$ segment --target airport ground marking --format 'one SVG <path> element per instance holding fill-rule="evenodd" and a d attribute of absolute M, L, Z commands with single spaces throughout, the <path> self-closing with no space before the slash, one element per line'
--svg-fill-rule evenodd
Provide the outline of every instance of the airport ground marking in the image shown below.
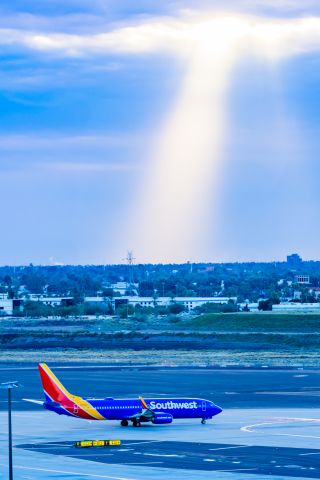
<path fill-rule="evenodd" d="M 244 472 L 249 471 L 255 471 L 259 469 L 256 468 L 240 468 L 236 469 L 231 469 L 225 470 L 215 469 L 214 472 L 227 472 L 246 471 Z"/>
<path fill-rule="evenodd" d="M 320 423 L 320 419 L 305 418 L 291 417 L 278 417 L 280 418 L 276 418 L 271 422 L 264 422 L 240 427 L 240 430 L 243 431 L 251 433 L 257 433 L 253 429 L 254 427 L 258 427 L 268 425 L 279 425 L 292 422 L 309 422 Z M 290 435 L 288 434 L 272 433 L 274 434 L 272 435 Z M 313 438 L 320 438 L 320 437 L 310 437 Z M 296 436 L 301 436 L 299 435 L 293 435 Z"/>
<path fill-rule="evenodd" d="M 320 436 L 303 435 L 299 434 L 295 434 L 277 433 L 267 432 L 271 435 L 278 436 L 288 436 L 292 437 L 309 438 L 320 439 Z M 255 432 L 257 431 L 250 429 L 253 427 L 255 427 L 263 425 L 279 425 L 275 423 L 262 423 L 260 424 L 250 425 L 245 427 L 241 427 L 240 430 L 243 431 L 250 433 L 264 433 L 262 432 Z"/>
<path fill-rule="evenodd" d="M 152 461 L 150 462 L 136 462 L 132 463 L 134 462 L 126 463 L 121 463 L 121 465 L 143 465 L 141 466 L 152 464 L 163 464 L 163 462 L 161 461 Z M 114 465 L 116 465 L 115 463 Z"/>
<path fill-rule="evenodd" d="M 143 453 L 144 456 L 164 457 L 175 458 L 185 458 L 186 455 L 172 454 L 165 454 L 147 453 Z"/>
<path fill-rule="evenodd" d="M 68 448 L 73 446 L 74 445 L 73 443 L 67 444 L 59 444 L 51 443 L 53 444 L 47 443 L 43 443 L 45 444 L 40 444 L 41 448 L 44 447 L 53 447 Z M 32 445 L 36 445 L 39 446 L 39 443 L 32 443 Z"/>
<path fill-rule="evenodd" d="M 279 434 L 275 434 L 273 435 L 282 436 L 298 437 L 303 438 L 309 438 L 320 439 L 320 436 L 303 435 L 299 434 L 285 434 L 277 433 Z"/>
<path fill-rule="evenodd" d="M 320 392 L 318 391 L 256 391 L 258 392 L 253 392 L 257 395 L 274 395 L 293 396 L 320 396 Z"/>
<path fill-rule="evenodd" d="M 252 430 L 253 427 L 257 427 L 265 425 L 274 425 L 277 423 L 273 422 L 261 422 L 263 423 L 259 423 L 246 426 L 240 427 L 240 430 L 243 431 L 251 433 L 255 433 L 254 430 Z"/>
<path fill-rule="evenodd" d="M 97 478 L 101 478 L 115 480 L 138 480 L 133 477 L 129 478 L 130 477 L 122 477 L 106 475 L 95 474 L 80 472 L 65 471 L 61 470 L 50 469 L 31 467 L 16 465 L 15 464 L 15 468 L 23 470 L 41 471 L 44 472 L 57 473 L 71 475 L 83 476 Z M 6 465 L 1 465 L 4 466 Z"/>
<path fill-rule="evenodd" d="M 97 455 L 99 455 L 99 457 L 109 456 L 113 456 L 115 454 L 111 453 L 100 453 L 99 451 L 99 454 L 96 453 L 92 454 L 81 452 L 83 453 L 75 454 L 77 453 L 67 454 L 63 454 L 64 457 L 74 458 L 78 458 L 85 459 L 88 457 L 97 457 Z M 43 453 L 42 451 L 41 453 Z"/>
<path fill-rule="evenodd" d="M 296 421 L 309 422 L 311 422 L 320 423 L 320 419 L 307 418 L 299 417 L 277 417 L 276 420 Z"/>
<path fill-rule="evenodd" d="M 212 451 L 226 450 L 231 449 L 246 448 L 250 448 L 253 446 L 249 445 L 237 445 L 239 446 L 224 447 L 212 449 L 211 447 L 209 450 Z"/>
<path fill-rule="evenodd" d="M 152 440 L 148 441 L 144 441 L 131 443 L 126 443 L 125 446 L 137 445 L 153 443 L 158 443 L 165 442 L 165 440 Z"/>
<path fill-rule="evenodd" d="M 309 453 L 300 454 L 300 456 L 316 455 L 320 455 L 320 450 L 319 452 L 315 452 Z"/>

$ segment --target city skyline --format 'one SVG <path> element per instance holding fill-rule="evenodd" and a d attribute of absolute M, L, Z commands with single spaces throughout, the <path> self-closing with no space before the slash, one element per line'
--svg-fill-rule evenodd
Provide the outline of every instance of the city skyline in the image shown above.
<path fill-rule="evenodd" d="M 78 267 L 123 266 L 129 266 L 138 267 L 142 265 L 148 266 L 150 265 L 161 266 L 166 266 L 175 265 L 180 266 L 189 265 L 192 272 L 193 267 L 199 265 L 225 265 L 266 264 L 282 264 L 286 263 L 292 266 L 293 270 L 296 267 L 300 267 L 305 263 L 320 263 L 320 258 L 302 258 L 298 253 L 291 253 L 282 258 L 276 258 L 268 260 L 264 260 L 257 258 L 253 258 L 241 261 L 240 260 L 220 261 L 209 260 L 201 261 L 194 261 L 188 260 L 184 262 L 144 262 L 139 260 L 139 258 L 134 257 L 134 252 L 127 252 L 127 256 L 122 258 L 119 262 L 91 263 L 66 263 L 58 262 L 51 258 L 49 259 L 48 263 L 39 263 L 33 262 L 17 264 L 0 264 L 0 268 L 18 269 L 23 268 L 52 267 Z M 129 260 L 129 255 L 133 255 L 130 261 Z"/>
<path fill-rule="evenodd" d="M 2 223 L 1 265 L 50 264 L 121 264 L 127 251 L 132 249 L 139 263 L 164 263 L 250 261 L 282 261 L 290 252 L 298 251 L 304 259 L 318 258 L 317 238 L 320 234 L 318 207 L 320 203 L 318 157 L 320 146 L 319 78 L 320 46 L 320 5 L 311 0 L 301 5 L 296 0 L 270 1 L 259 0 L 230 2 L 223 10 L 216 1 L 169 1 L 162 5 L 154 1 L 97 1 L 75 0 L 66 5 L 58 1 L 28 3 L 21 0 L 13 4 L 5 0 L 0 8 L 0 38 L 2 66 L 0 78 L 0 160 Z"/>

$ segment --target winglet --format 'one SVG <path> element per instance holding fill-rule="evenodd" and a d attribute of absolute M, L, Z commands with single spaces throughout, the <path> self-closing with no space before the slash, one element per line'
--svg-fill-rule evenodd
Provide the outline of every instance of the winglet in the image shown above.
<path fill-rule="evenodd" d="M 149 409 L 149 408 L 144 399 L 142 396 L 139 396 L 139 399 L 144 409 L 150 410 Z"/>

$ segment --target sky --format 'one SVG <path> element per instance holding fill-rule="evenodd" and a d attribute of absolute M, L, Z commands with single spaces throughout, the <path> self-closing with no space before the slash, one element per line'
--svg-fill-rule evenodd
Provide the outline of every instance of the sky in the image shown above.
<path fill-rule="evenodd" d="M 0 171 L 1 235 L 0 265 L 122 263 L 131 250 L 137 263 L 227 262 L 284 260 L 287 254 L 297 252 L 305 259 L 319 259 L 320 208 L 320 5 L 318 0 L 232 0 L 225 2 L 210 0 L 36 0 L 32 2 L 2 0 L 0 7 Z"/>

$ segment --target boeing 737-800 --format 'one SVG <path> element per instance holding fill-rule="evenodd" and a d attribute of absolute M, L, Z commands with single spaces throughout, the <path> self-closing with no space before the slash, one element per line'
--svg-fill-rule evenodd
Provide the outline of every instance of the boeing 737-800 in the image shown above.
<path fill-rule="evenodd" d="M 140 426 L 142 422 L 151 422 L 154 424 L 167 424 L 172 423 L 173 419 L 183 419 L 200 418 L 202 423 L 220 413 L 222 409 L 211 401 L 199 398 L 147 398 L 139 397 L 139 399 L 114 399 L 109 397 L 100 399 L 92 398 L 83 398 L 69 393 L 45 363 L 38 364 L 43 389 L 46 401 L 28 400 L 29 401 L 42 404 L 45 409 L 49 410 L 61 415 L 66 415 L 91 420 L 120 420 L 122 426 L 127 426 L 131 420 L 134 427 Z"/>

